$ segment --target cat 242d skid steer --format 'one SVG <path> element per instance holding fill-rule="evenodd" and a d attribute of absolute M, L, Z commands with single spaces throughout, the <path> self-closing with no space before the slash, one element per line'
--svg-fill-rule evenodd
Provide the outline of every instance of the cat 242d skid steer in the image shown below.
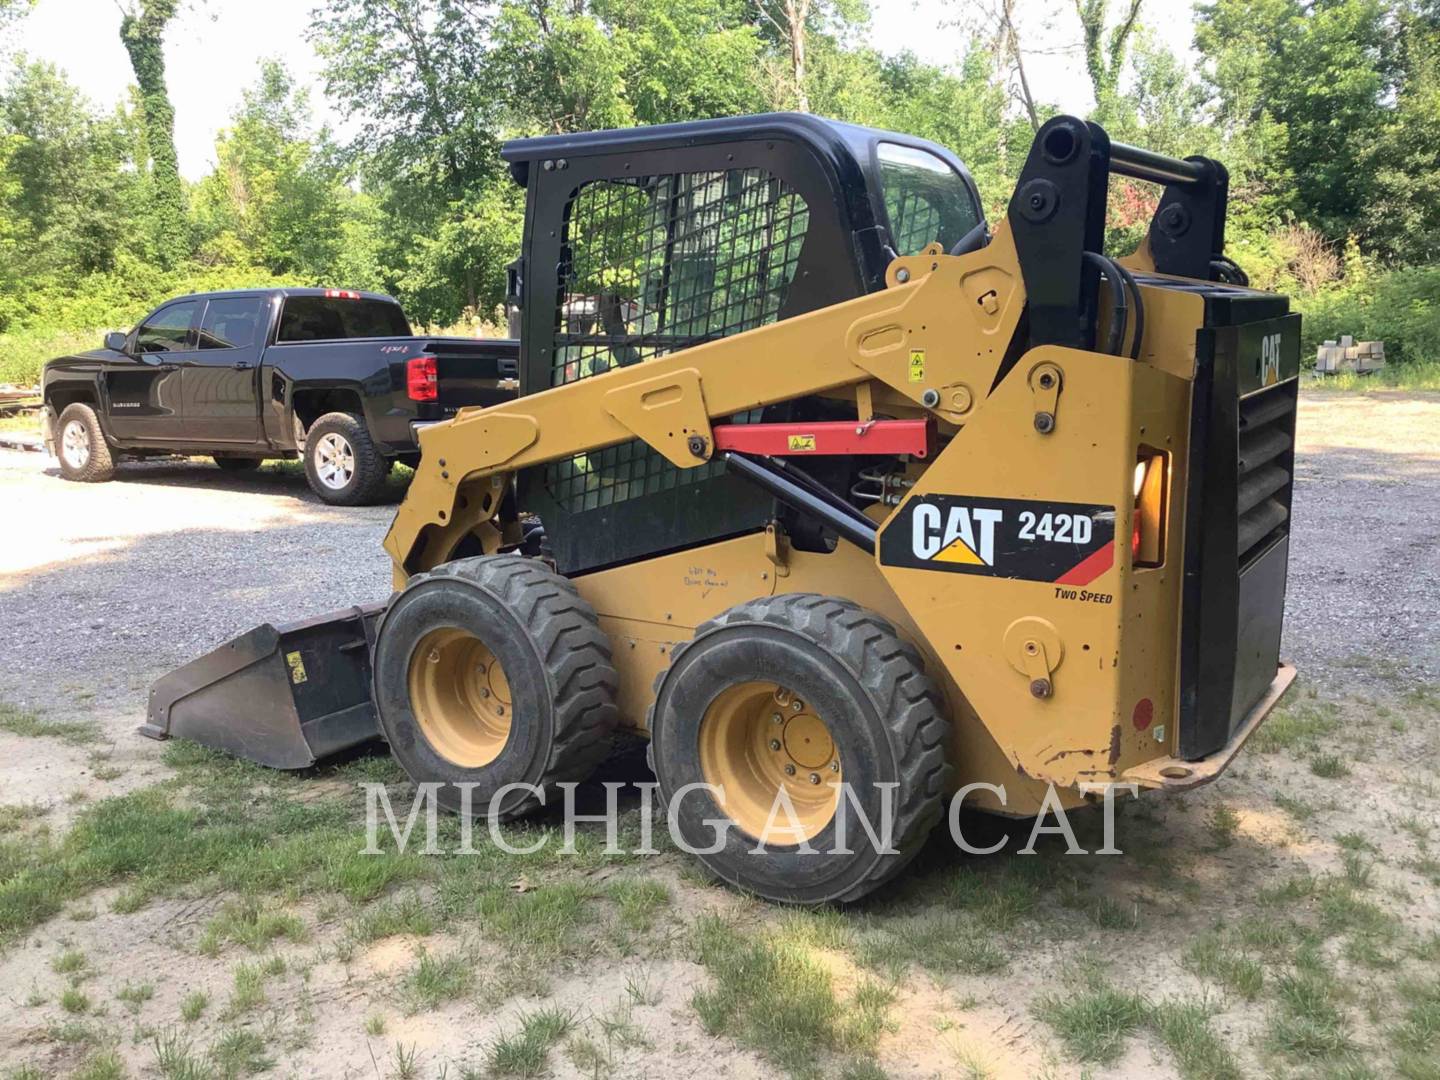
<path fill-rule="evenodd" d="M 596 768 L 616 727 L 649 735 L 651 763 L 679 834 L 722 878 L 767 897 L 801 903 L 855 899 L 889 878 L 914 854 L 958 788 L 983 781 L 968 801 L 1003 814 L 1034 815 L 1052 787 L 1069 809 L 1118 784 L 1177 789 L 1213 780 L 1272 708 L 1294 675 L 1278 658 L 1287 567 L 1300 328 L 1285 298 L 1253 290 L 1223 251 L 1227 174 L 1213 159 L 1180 160 L 1111 142 L 1098 125 L 1060 116 L 1039 130 L 1004 220 L 990 230 L 971 178 L 953 154 L 924 140 L 797 115 L 781 114 L 512 141 L 502 153 L 527 196 L 523 251 L 509 282 L 523 324 L 519 396 L 424 429 L 421 464 L 386 538 L 397 591 L 388 602 L 244 635 L 156 683 L 145 733 L 188 737 L 279 768 L 296 768 L 380 734 L 415 782 L 440 782 L 443 806 L 517 813 Z M 1104 256 L 1106 192 L 1116 174 L 1164 187 L 1146 237 L 1131 257 Z M 888 799 L 890 847 L 854 823 L 884 823 Z"/>

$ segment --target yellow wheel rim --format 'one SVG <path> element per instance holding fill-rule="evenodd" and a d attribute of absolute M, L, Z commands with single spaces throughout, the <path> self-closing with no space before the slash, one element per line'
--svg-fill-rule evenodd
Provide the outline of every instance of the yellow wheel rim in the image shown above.
<path fill-rule="evenodd" d="M 431 631 L 420 642 L 411 659 L 408 674 L 408 687 L 411 707 L 423 735 L 437 753 L 456 766 L 470 768 L 486 766 L 497 758 L 509 739 L 512 720 L 511 693 L 505 673 L 492 651 L 475 636 L 456 627 Z"/>
<path fill-rule="evenodd" d="M 706 782 L 723 790 L 717 797 L 724 812 L 745 833 L 768 844 L 793 845 L 815 837 L 834 818 L 842 779 L 839 750 L 825 722 L 807 702 L 787 689 L 765 682 L 749 682 L 730 687 L 714 700 L 702 718 L 699 734 L 701 768 Z M 793 815 L 787 810 L 781 792 L 788 796 Z"/>

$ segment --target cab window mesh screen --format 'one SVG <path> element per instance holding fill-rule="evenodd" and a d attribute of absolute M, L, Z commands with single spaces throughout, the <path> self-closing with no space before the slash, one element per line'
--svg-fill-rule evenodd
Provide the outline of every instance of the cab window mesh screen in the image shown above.
<path fill-rule="evenodd" d="M 751 168 L 586 182 L 569 201 L 560 269 L 550 383 L 557 386 L 777 321 L 797 266 L 808 223 L 807 205 L 788 185 L 763 170 Z M 547 465 L 544 479 L 552 497 L 569 512 L 581 512 L 703 481 L 724 471 L 719 461 L 691 469 L 677 469 L 642 442 L 634 441 Z M 749 413 L 731 422 L 754 419 Z"/>

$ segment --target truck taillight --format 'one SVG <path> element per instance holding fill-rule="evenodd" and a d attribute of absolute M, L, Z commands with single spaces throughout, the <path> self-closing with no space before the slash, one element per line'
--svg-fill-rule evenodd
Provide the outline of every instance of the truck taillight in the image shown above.
<path fill-rule="evenodd" d="M 409 398 L 416 401 L 435 401 L 438 397 L 438 372 L 436 358 L 428 356 L 410 358 L 407 362 L 407 393 Z"/>

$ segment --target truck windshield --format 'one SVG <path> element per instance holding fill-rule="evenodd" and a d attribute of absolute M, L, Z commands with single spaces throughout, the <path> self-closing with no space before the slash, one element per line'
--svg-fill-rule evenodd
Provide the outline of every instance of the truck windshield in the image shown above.
<path fill-rule="evenodd" d="M 292 296 L 285 299 L 277 341 L 296 342 L 358 338 L 409 336 L 411 331 L 400 306 L 394 302 L 375 299 L 354 299 L 320 296 Z"/>
<path fill-rule="evenodd" d="M 922 149 L 882 141 L 876 148 L 886 211 L 890 221 L 892 242 L 897 254 L 902 256 L 918 254 L 929 243 L 938 241 L 947 251 L 981 220 L 970 190 L 962 178 L 942 159 Z"/>

